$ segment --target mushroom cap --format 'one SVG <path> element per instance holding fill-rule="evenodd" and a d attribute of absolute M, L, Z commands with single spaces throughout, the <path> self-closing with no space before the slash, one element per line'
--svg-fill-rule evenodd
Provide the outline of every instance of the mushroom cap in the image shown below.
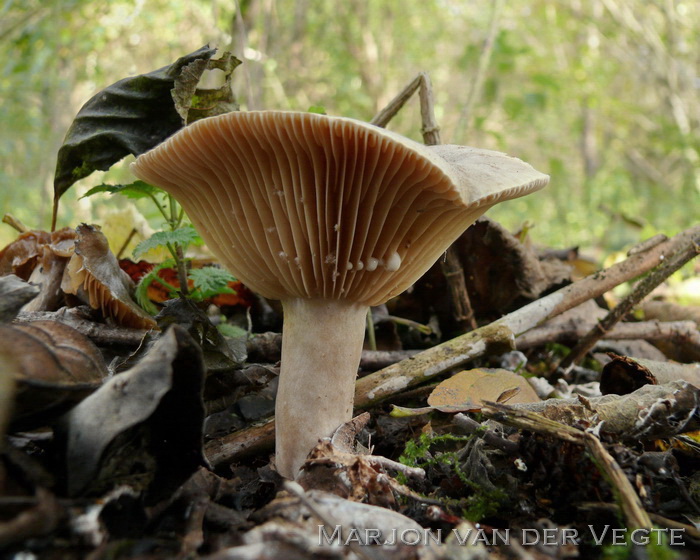
<path fill-rule="evenodd" d="M 391 132 L 357 120 L 309 113 L 262 111 L 230 113 L 194 122 L 139 158 L 130 167 L 136 176 L 169 192 L 179 201 L 213 253 L 240 281 L 269 299 L 310 298 L 346 299 L 369 305 L 381 304 L 406 289 L 431 266 L 460 233 L 495 203 L 522 196 L 545 186 L 549 178 L 520 160 L 498 152 L 459 146 L 425 146 Z"/>

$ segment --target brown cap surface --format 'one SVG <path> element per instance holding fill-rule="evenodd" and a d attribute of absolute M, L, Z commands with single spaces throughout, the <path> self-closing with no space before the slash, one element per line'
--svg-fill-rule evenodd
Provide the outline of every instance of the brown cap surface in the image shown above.
<path fill-rule="evenodd" d="M 549 178 L 520 160 L 501 153 L 458 146 L 427 147 L 380 128 L 356 120 L 306 113 L 264 111 L 260 112 L 235 112 L 195 122 L 152 150 L 140 156 L 131 166 L 136 177 L 165 189 L 179 201 L 214 254 L 238 279 L 265 297 L 273 299 L 304 298 L 348 299 L 373 306 L 402 292 L 423 274 L 462 231 L 496 202 L 522 196 L 545 186 Z"/>

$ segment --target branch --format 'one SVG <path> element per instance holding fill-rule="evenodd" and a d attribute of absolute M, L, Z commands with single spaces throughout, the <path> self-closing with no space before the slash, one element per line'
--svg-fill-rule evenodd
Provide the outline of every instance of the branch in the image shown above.
<path fill-rule="evenodd" d="M 671 275 L 700 253 L 700 233 L 690 238 L 652 273 L 638 283 L 630 294 L 625 298 L 605 317 L 589 331 L 560 363 L 558 367 L 566 371 L 573 365 L 581 360 L 594 345 L 599 340 L 614 326 L 620 321 L 643 299 Z"/>

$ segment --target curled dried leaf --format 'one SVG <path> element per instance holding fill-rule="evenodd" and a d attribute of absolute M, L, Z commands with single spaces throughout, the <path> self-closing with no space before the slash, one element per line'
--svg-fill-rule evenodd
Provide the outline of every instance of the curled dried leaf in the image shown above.
<path fill-rule="evenodd" d="M 70 256 L 76 233 L 70 228 L 64 228 L 52 233 L 37 230 L 33 230 L 22 233 L 12 242 L 0 251 L 0 276 L 14 274 L 25 280 L 29 279 L 36 266 L 39 259 L 43 254 L 43 247 L 49 247 L 60 256 Z"/>
<path fill-rule="evenodd" d="M 52 311 L 57 309 L 63 301 L 63 294 L 60 288 L 61 280 L 65 266 L 73 252 L 77 232 L 70 228 L 64 228 L 51 233 L 40 231 L 28 231 L 23 233 L 0 252 L 0 275 L 15 274 L 19 277 L 41 287 L 40 294 L 25 306 L 25 311 Z"/>
<path fill-rule="evenodd" d="M 5 369 L 9 368 L 11 376 L 17 384 L 16 398 L 12 418 L 12 428 L 17 429 L 31 429 L 47 423 L 61 415 L 99 386 L 108 372 L 101 354 L 91 341 L 70 326 L 54 321 L 37 321 L 18 325 L 0 326 L 0 361 Z"/>
<path fill-rule="evenodd" d="M 94 309 L 99 309 L 105 316 L 113 319 L 121 326 L 143 329 L 152 329 L 157 328 L 156 322 L 132 300 L 130 293 L 134 287 L 129 277 L 120 268 L 116 256 L 110 251 L 107 239 L 97 227 L 84 224 L 77 227 L 78 238 L 74 253 L 69 262 L 64 273 L 61 286 L 64 292 L 75 295 L 90 305 Z"/>

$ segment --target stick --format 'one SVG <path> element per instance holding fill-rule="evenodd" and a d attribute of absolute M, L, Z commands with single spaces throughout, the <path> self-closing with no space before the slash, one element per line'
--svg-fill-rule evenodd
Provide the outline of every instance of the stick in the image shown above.
<path fill-rule="evenodd" d="M 422 75 L 419 74 L 408 84 L 391 100 L 387 106 L 374 116 L 370 123 L 379 127 L 385 127 L 388 123 L 398 112 L 418 89 L 420 86 L 422 79 Z"/>
<path fill-rule="evenodd" d="M 630 294 L 625 298 L 584 336 L 561 362 L 558 367 L 566 371 L 581 360 L 600 338 L 615 325 L 655 288 L 697 255 L 700 251 L 700 233 L 689 239 L 651 274 L 639 282 Z"/>
<path fill-rule="evenodd" d="M 7 213 L 2 217 L 2 222 L 12 227 L 20 233 L 26 233 L 30 229 L 18 219 L 11 214 Z"/>
<path fill-rule="evenodd" d="M 419 95 L 422 124 L 421 131 L 425 145 L 436 145 L 441 144 L 440 129 L 434 115 L 434 99 L 432 86 L 428 73 L 421 72 L 381 111 L 372 119 L 371 123 L 384 128 L 417 90 Z M 459 256 L 452 245 L 447 250 L 444 258 L 441 262 L 441 269 L 446 279 L 449 289 L 454 318 L 460 330 L 465 331 L 472 330 L 477 327 L 473 311 L 466 287 L 463 267 L 460 262 Z"/>
<path fill-rule="evenodd" d="M 536 413 L 520 409 L 514 409 L 506 405 L 491 402 L 482 407 L 481 413 L 486 417 L 518 428 L 544 434 L 568 442 L 585 446 L 594 459 L 594 463 L 605 476 L 612 487 L 618 498 L 628 525 L 635 529 L 652 529 L 651 521 L 631 483 L 615 460 L 605 448 L 597 437 L 592 434 L 546 418 Z"/>
<path fill-rule="evenodd" d="M 604 333 L 602 338 L 610 340 L 637 340 L 660 341 L 664 340 L 688 343 L 700 351 L 700 335 L 697 324 L 692 321 L 685 321 L 663 322 L 655 320 L 632 323 L 621 323 Z M 581 339 L 590 330 L 590 323 L 572 325 L 568 324 L 545 325 L 534 328 L 516 339 L 516 346 L 518 350 L 523 350 L 541 346 L 548 342 L 567 342 Z"/>
<path fill-rule="evenodd" d="M 695 226 L 648 250 L 631 256 L 625 260 L 544 297 L 490 324 L 424 351 L 414 356 L 362 378 L 356 384 L 355 403 L 356 407 L 367 407 L 449 370 L 470 360 L 484 355 L 488 349 L 487 341 L 491 341 L 491 345 L 499 345 L 551 318 L 644 273 L 658 265 L 665 255 L 671 254 L 689 240 L 700 233 L 700 226 Z M 262 426 L 254 426 L 213 441 L 206 445 L 205 453 L 210 462 L 215 465 L 238 460 L 246 455 L 269 450 L 273 447 L 274 429 L 274 420 Z"/>
<path fill-rule="evenodd" d="M 658 265 L 666 255 L 672 254 L 700 233 L 700 225 L 684 231 L 667 241 L 657 245 L 644 252 L 636 254 L 617 264 L 587 277 L 535 301 L 486 326 L 426 350 L 413 357 L 378 371 L 359 380 L 356 385 L 355 406 L 362 407 L 377 403 L 399 391 L 446 372 L 484 354 L 487 348 L 486 342 L 506 339 L 502 332 L 517 336 L 553 317 L 592 298 L 597 297 L 618 285 L 642 274 Z"/>

